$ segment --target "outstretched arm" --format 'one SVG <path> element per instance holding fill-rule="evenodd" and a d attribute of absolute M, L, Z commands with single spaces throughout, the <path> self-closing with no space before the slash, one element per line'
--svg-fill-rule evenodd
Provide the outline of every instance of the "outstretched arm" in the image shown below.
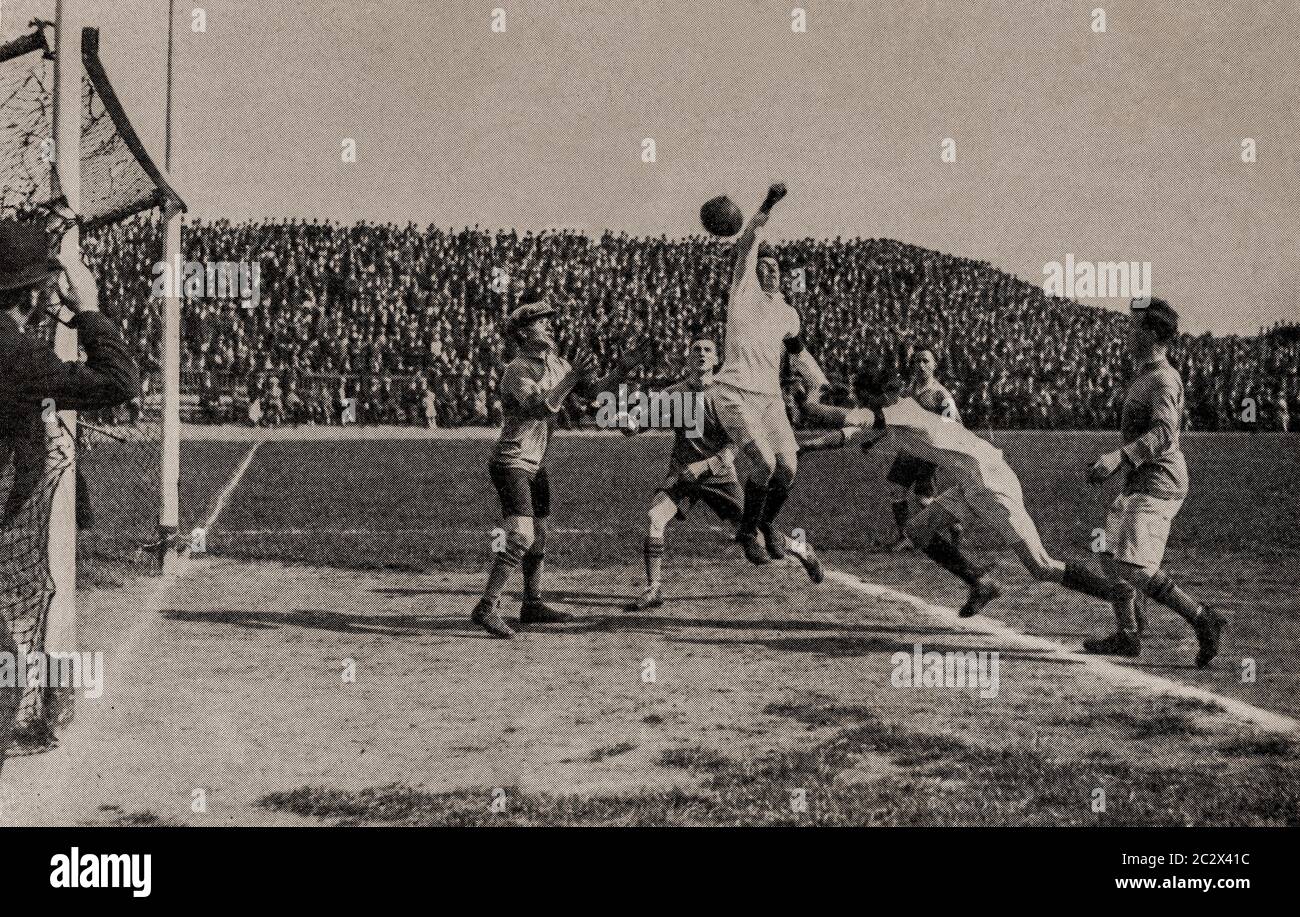
<path fill-rule="evenodd" d="M 857 427 L 848 427 L 832 431 L 807 440 L 800 441 L 798 449 L 800 454 L 809 452 L 837 450 L 844 448 L 850 437 L 857 431 Z"/>
<path fill-rule="evenodd" d="M 767 224 L 772 208 L 788 193 L 783 183 L 777 182 L 770 187 L 766 198 L 744 228 L 736 243 L 731 289 L 733 293 L 743 279 L 754 275 L 756 269 L 757 253 L 757 231 Z"/>

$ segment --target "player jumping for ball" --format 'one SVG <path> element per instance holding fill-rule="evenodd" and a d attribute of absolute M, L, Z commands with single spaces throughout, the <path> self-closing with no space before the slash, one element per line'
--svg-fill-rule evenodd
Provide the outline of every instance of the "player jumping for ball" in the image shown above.
<path fill-rule="evenodd" d="M 840 417 L 848 426 L 802 443 L 802 452 L 842 448 L 854 440 L 870 444 L 891 432 L 900 449 L 951 473 L 956 482 L 908 522 L 907 534 L 917 548 L 968 585 L 970 594 L 958 614 L 970 617 L 1003 593 L 1000 586 L 943 533 L 955 525 L 976 516 L 989 524 L 1007 546 L 1013 549 L 1031 576 L 1108 602 L 1115 598 L 1110 580 L 1075 562 L 1060 562 L 1046 553 L 1034 524 L 1025 509 L 1019 480 L 998 449 L 957 423 L 943 419 L 909 397 L 900 398 L 901 385 L 891 371 L 877 370 L 859 374 L 854 384 L 861 408 L 851 409 L 811 406 L 823 418 Z"/>
<path fill-rule="evenodd" d="M 783 350 L 797 353 L 803 349 L 800 316 L 780 292 L 780 267 L 774 256 L 759 257 L 757 234 L 767 223 L 772 208 L 787 194 L 784 184 L 775 183 L 738 238 L 726 316 L 724 363 L 715 377 L 714 403 L 718 419 L 730 439 L 750 460 L 750 472 L 744 486 L 743 507 L 735 538 L 752 564 L 761 564 L 785 557 L 784 539 L 775 532 L 775 520 L 787 498 L 796 473 L 798 445 L 785 408 L 780 379 Z"/>
<path fill-rule="evenodd" d="M 1184 591 L 1160 568 L 1172 521 L 1188 494 L 1189 477 L 1179 441 L 1184 399 L 1182 379 L 1167 357 L 1168 345 L 1177 337 L 1178 315 L 1164 300 L 1134 301 L 1126 345 L 1139 371 L 1127 393 L 1121 416 L 1122 448 L 1102 455 L 1089 469 L 1088 481 L 1098 487 L 1115 474 L 1123 472 L 1123 488 L 1108 509 L 1102 563 L 1117 593 L 1113 605 L 1118 628 L 1112 636 L 1084 641 L 1086 652 L 1137 658 L 1144 622 L 1135 613 L 1135 589 L 1174 610 L 1194 628 L 1199 644 L 1196 666 L 1204 667 L 1218 654 L 1225 618 Z"/>
<path fill-rule="evenodd" d="M 594 357 L 585 352 L 576 368 L 556 353 L 551 319 L 557 311 L 539 294 L 528 294 L 508 318 L 508 332 L 520 351 L 503 372 L 500 389 L 504 423 L 488 468 L 502 505 L 506 534 L 504 548 L 496 552 L 484 593 L 471 614 L 471 620 L 496 638 L 509 639 L 515 635 L 496 610 L 501 595 L 514 569 L 522 565 L 526 588 L 519 618 L 521 624 L 547 624 L 571 621 L 573 616 L 544 604 L 541 588 L 550 503 L 550 483 L 544 461 L 549 443 L 551 425 L 568 395 L 576 390 L 589 394 L 608 389 L 641 360 L 641 353 L 633 351 L 621 358 L 615 371 L 603 379 L 594 380 Z"/>
<path fill-rule="evenodd" d="M 674 423 L 674 444 L 667 478 L 655 495 L 648 512 L 649 522 L 643 548 L 647 586 L 632 608 L 643 610 L 662 606 L 661 575 L 667 525 L 675 519 L 684 520 L 689 509 L 697 502 L 704 502 L 722 521 L 738 526 L 743 514 L 743 496 L 734 465 L 734 447 L 718 420 L 715 402 L 716 388 L 712 387 L 713 374 L 717 364 L 717 348 L 712 340 L 700 337 L 692 342 L 687 354 L 688 375 L 685 380 L 665 390 L 665 394 L 686 393 L 695 396 L 696 424 L 689 429 L 684 423 Z M 786 549 L 798 559 L 813 582 L 821 583 L 825 575 L 813 549 L 803 540 L 779 535 Z M 634 435 L 644 427 L 630 422 L 622 431 L 626 435 Z"/>

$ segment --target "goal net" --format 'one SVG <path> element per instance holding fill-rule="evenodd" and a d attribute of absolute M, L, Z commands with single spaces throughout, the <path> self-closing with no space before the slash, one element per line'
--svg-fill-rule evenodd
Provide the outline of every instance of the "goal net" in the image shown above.
<path fill-rule="evenodd" d="M 141 398 L 113 410 L 79 414 L 75 431 L 44 423 L 39 413 L 0 432 L 0 626 L 0 640 L 25 653 L 40 653 L 55 586 L 48 554 L 53 494 L 76 460 L 78 580 L 109 581 L 123 568 L 156 569 L 162 552 L 158 537 L 161 490 L 163 301 L 151 296 L 151 266 L 162 258 L 164 229 L 156 211 L 184 206 L 147 154 L 117 98 L 100 59 L 98 30 L 86 28 L 82 35 L 83 74 L 80 108 L 80 212 L 71 215 L 63 201 L 54 170 L 54 60 L 44 23 L 35 22 L 30 33 L 0 45 L 0 220 L 40 222 L 57 237 L 75 222 L 82 230 L 82 258 L 97 276 L 103 311 L 116 318 L 140 365 Z M 9 691 L 20 696 L 15 743 L 39 746 L 48 742 L 62 706 L 56 693 L 23 684 Z M 51 341 L 56 324 L 49 321 L 27 331 Z M 0 719 L 8 702 L 0 696 Z"/>

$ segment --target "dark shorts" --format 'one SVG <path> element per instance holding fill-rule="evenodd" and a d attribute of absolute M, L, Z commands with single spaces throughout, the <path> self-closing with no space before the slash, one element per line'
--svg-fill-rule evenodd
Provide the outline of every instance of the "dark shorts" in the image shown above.
<path fill-rule="evenodd" d="M 929 462 L 904 452 L 899 452 L 886 475 L 888 481 L 904 488 L 911 488 L 918 497 L 933 498 L 938 494 L 936 483 L 937 466 Z"/>
<path fill-rule="evenodd" d="M 517 516 L 536 518 L 547 518 L 550 514 L 550 491 L 548 474 L 544 466 L 534 473 L 518 468 L 489 464 L 490 475 L 502 506 L 503 517 Z"/>
<path fill-rule="evenodd" d="M 739 522 L 742 513 L 744 496 L 742 486 L 736 481 L 719 481 L 707 479 L 689 484 L 673 476 L 657 491 L 668 496 L 678 507 L 677 518 L 684 521 L 687 511 L 697 502 L 703 502 L 723 521 L 734 523 Z"/>

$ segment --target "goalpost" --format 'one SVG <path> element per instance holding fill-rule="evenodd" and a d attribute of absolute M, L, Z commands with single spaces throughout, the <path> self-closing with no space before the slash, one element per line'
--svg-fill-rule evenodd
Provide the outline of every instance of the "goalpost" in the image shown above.
<path fill-rule="evenodd" d="M 60 258 L 84 258 L 101 281 L 101 309 L 118 321 L 141 366 L 142 397 L 122 411 L 79 417 L 72 411 L 46 418 L 45 465 L 34 473 L 13 450 L 0 449 L 0 627 L 27 653 L 76 651 L 76 588 L 79 556 L 98 570 L 109 564 L 160 572 L 167 566 L 179 524 L 180 291 L 174 283 L 161 303 L 151 297 L 152 265 L 161 261 L 173 265 L 180 252 L 182 201 L 145 150 L 116 95 L 99 56 L 99 30 L 82 27 L 77 0 L 58 0 L 56 24 L 33 21 L 31 33 L 0 45 L 0 219 L 38 222 L 61 233 Z M 71 717 L 71 693 L 21 687 L 17 739 L 35 748 L 51 742 L 54 727 Z M 41 329 L 64 361 L 79 357 L 75 331 L 56 321 Z M 3 762 L 6 723 L 0 722 L 0 758 Z M 123 269 L 126 253 L 138 271 Z"/>

